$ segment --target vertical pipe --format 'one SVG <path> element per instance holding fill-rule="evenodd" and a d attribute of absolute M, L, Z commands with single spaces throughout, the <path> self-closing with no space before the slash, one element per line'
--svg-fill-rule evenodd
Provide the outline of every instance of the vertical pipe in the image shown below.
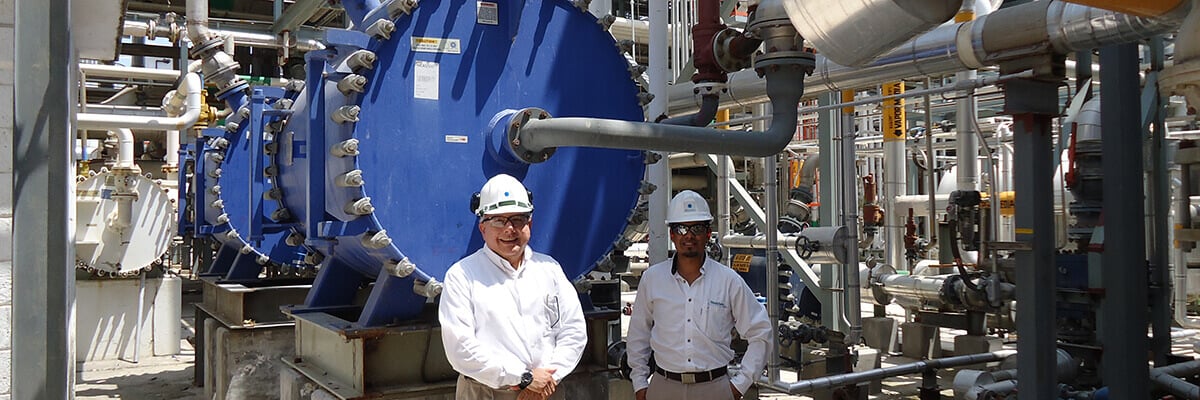
<path fill-rule="evenodd" d="M 1049 399 L 1057 397 L 1055 369 L 1055 308 L 1050 306 L 1055 300 L 1053 193 L 1054 158 L 1052 154 L 1051 121 L 1058 112 L 1057 82 L 1028 79 L 1018 79 L 1005 84 L 1005 112 L 1014 115 L 1014 154 L 1016 182 L 1016 192 L 1021 196 L 1016 202 L 1016 240 L 1027 245 L 1027 249 L 1016 251 L 1017 303 L 1034 306 L 1021 308 L 1021 318 L 1017 319 L 1017 330 L 1023 333 L 1018 338 L 1019 391 L 1023 397 L 1035 399 Z"/>
<path fill-rule="evenodd" d="M 843 218 L 841 223 L 847 227 L 848 237 L 846 241 L 847 251 L 847 258 L 842 266 L 844 286 L 843 300 L 845 313 L 848 320 L 848 334 L 844 343 L 852 345 L 857 344 L 861 335 L 861 303 L 859 286 L 858 249 L 858 201 L 856 169 L 856 132 L 853 121 L 854 117 L 854 107 L 843 107 L 843 118 L 841 168 L 842 175 L 840 178 L 843 190 Z M 854 91 L 842 91 L 843 102 L 853 101 Z"/>
<path fill-rule="evenodd" d="M 903 244 L 904 229 L 903 224 L 904 211 L 896 208 L 895 197 L 906 195 L 907 178 L 906 155 L 907 126 L 903 99 L 883 100 L 883 119 L 882 123 L 884 156 L 884 200 L 886 213 L 885 230 L 885 237 L 887 248 L 885 263 L 899 270 L 907 270 Z M 882 94 L 887 96 L 904 94 L 904 82 L 892 82 L 884 84 Z"/>
<path fill-rule="evenodd" d="M 1151 310 L 1153 333 L 1151 348 L 1156 366 L 1163 366 L 1167 364 L 1171 349 L 1170 331 L 1172 318 L 1171 311 L 1170 271 L 1168 257 L 1170 250 L 1168 228 L 1168 215 L 1170 211 L 1170 186 L 1165 144 L 1167 128 L 1165 124 L 1164 106 L 1166 99 L 1156 90 L 1154 98 L 1154 106 L 1151 110 L 1153 127 L 1150 149 L 1152 172 L 1150 181 L 1151 223 L 1150 237 L 1151 293 Z M 1163 70 L 1165 57 L 1163 40 L 1162 36 L 1156 36 L 1150 39 L 1151 69 L 1157 72 Z"/>
<path fill-rule="evenodd" d="M 837 145 L 840 141 L 841 126 L 845 124 L 842 118 L 842 109 L 832 109 L 823 113 L 818 122 L 819 159 L 815 160 L 819 165 L 819 179 L 813 182 L 820 182 L 818 217 L 821 225 L 833 225 L 839 223 L 837 212 L 841 194 L 838 189 L 837 168 L 841 155 Z M 841 271 L 837 268 L 827 267 L 820 270 L 821 293 L 830 293 L 828 298 L 821 299 L 822 309 L 822 324 L 834 330 L 843 330 L 841 301 L 834 301 L 832 293 Z M 831 92 L 821 96 L 819 102 L 823 106 L 839 103 L 839 94 Z"/>
<path fill-rule="evenodd" d="M 929 242 L 929 249 L 937 244 L 937 210 L 935 197 L 937 184 L 936 176 L 937 166 L 937 161 L 936 154 L 933 147 L 934 135 L 932 120 L 931 99 L 929 95 L 925 95 L 923 101 L 923 105 L 925 117 L 925 128 L 927 171 L 927 184 L 926 191 L 929 197 L 929 204 L 928 208 L 929 212 L 927 222 Z M 925 81 L 925 85 L 926 89 L 930 89 L 932 85 L 932 79 L 927 77 Z"/>
<path fill-rule="evenodd" d="M 130 169 L 134 167 L 134 135 L 130 129 L 122 128 L 116 130 L 116 134 L 118 141 L 118 159 L 115 168 Z"/>
<path fill-rule="evenodd" d="M 650 30 L 649 57 L 649 92 L 655 98 L 649 103 L 647 114 L 654 117 L 665 114 L 669 98 L 667 87 L 668 72 L 666 58 L 668 50 L 666 41 L 667 31 L 667 0 L 650 0 L 649 6 Z M 670 180 L 669 153 L 660 153 L 661 159 L 647 168 L 648 181 L 659 188 L 649 195 L 648 248 L 649 262 L 652 264 L 666 260 L 668 239 L 666 221 L 666 207 L 672 191 Z"/>
<path fill-rule="evenodd" d="M 186 132 L 186 130 L 168 130 L 166 133 L 166 144 L 165 167 L 169 169 L 174 169 L 178 167 L 179 152 L 182 132 Z"/>
<path fill-rule="evenodd" d="M 1103 159 L 1104 223 L 1106 232 L 1121 232 L 1119 239 L 1112 237 L 1104 243 L 1102 283 L 1106 293 L 1098 315 L 1099 332 L 1104 349 L 1100 366 L 1102 377 L 1109 387 L 1112 398 L 1123 399 L 1143 398 L 1147 396 L 1149 370 L 1145 360 L 1148 349 L 1146 338 L 1147 318 L 1147 275 L 1145 267 L 1144 219 L 1140 212 L 1143 208 L 1142 137 L 1139 125 L 1139 73 L 1137 43 L 1131 43 L 1100 48 L 1101 79 L 1102 154 Z"/>
<path fill-rule="evenodd" d="M 956 138 L 957 148 L 957 190 L 979 190 L 979 149 L 980 143 L 975 128 L 976 124 L 976 99 L 972 90 L 961 93 L 961 97 L 956 104 L 956 128 L 957 134 Z M 960 82 L 977 78 L 976 70 L 958 72 L 955 76 L 956 82 Z"/>
<path fill-rule="evenodd" d="M 135 346 L 133 363 L 140 363 L 140 353 L 142 341 L 145 299 L 146 277 L 146 272 L 142 270 L 139 274 L 139 287 L 137 305 L 137 312 L 135 328 Z"/>
<path fill-rule="evenodd" d="M 731 160 L 729 156 L 718 156 L 717 181 L 717 196 L 716 201 L 718 209 L 718 238 L 724 238 L 730 234 L 730 198 L 729 187 Z M 716 116 L 716 121 L 723 122 L 729 120 L 729 109 L 719 110 Z M 722 262 L 728 262 L 729 258 L 729 248 L 722 245 Z M 723 124 L 722 129 L 728 129 Z"/>
<path fill-rule="evenodd" d="M 1 122 L 12 128 L 11 170 L 13 174 L 11 183 L 12 217 L 11 241 L 0 245 L 11 250 L 12 265 L 3 269 L 12 274 L 1 279 L 12 279 L 11 322 L 3 325 L 12 332 L 11 361 L 3 368 L 11 379 L 11 397 L 15 399 L 72 399 L 75 380 L 75 311 L 74 190 L 73 135 L 72 110 L 78 100 L 75 87 L 77 64 L 72 36 L 71 0 L 11 2 L 3 6 L 9 14 L 3 19 L 14 24 L 10 70 L 13 100 L 7 103 L 13 114 Z"/>

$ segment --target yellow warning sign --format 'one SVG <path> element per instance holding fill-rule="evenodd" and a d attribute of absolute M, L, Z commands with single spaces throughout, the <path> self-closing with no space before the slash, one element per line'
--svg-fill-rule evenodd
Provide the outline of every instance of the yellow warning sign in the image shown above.
<path fill-rule="evenodd" d="M 737 254 L 733 255 L 731 268 L 739 272 L 749 272 L 752 256 L 751 254 Z"/>
<path fill-rule="evenodd" d="M 906 139 L 906 119 L 903 99 L 897 98 L 882 100 L 883 112 L 882 126 L 881 128 L 884 142 L 897 141 L 902 141 Z M 904 93 L 904 87 L 902 82 L 894 82 L 882 85 L 883 95 L 888 96 L 899 95 Z"/>

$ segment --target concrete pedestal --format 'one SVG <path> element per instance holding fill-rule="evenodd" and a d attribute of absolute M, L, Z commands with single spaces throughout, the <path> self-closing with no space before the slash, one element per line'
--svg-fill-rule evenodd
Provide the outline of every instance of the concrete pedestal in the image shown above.
<path fill-rule="evenodd" d="M 940 327 L 913 322 L 901 324 L 902 339 L 902 352 L 905 357 L 916 359 L 925 359 L 941 357 Z"/>
<path fill-rule="evenodd" d="M 852 372 L 880 369 L 882 357 L 878 350 L 867 347 L 858 347 L 857 352 L 857 357 L 852 368 Z M 816 362 L 805 366 L 799 373 L 800 380 L 820 378 L 829 375 L 826 363 Z M 859 385 L 861 398 L 865 400 L 868 394 L 881 394 L 882 385 L 881 381 L 873 381 Z M 820 390 L 803 395 L 819 400 L 835 400 L 833 390 Z M 805 346 L 806 359 L 816 359 L 826 357 L 826 349 Z"/>
<path fill-rule="evenodd" d="M 895 351 L 898 338 L 898 322 L 894 319 L 887 317 L 873 317 L 862 319 L 863 331 L 863 337 L 867 345 L 881 352 L 888 353 Z"/>
<path fill-rule="evenodd" d="M 182 325 L 180 321 L 181 281 L 177 276 L 146 278 L 144 289 L 139 278 L 117 279 L 80 279 L 76 281 L 76 362 L 108 360 L 133 360 L 135 356 L 146 357 L 179 354 Z M 138 321 L 139 296 L 141 300 L 142 319 Z"/>
<path fill-rule="evenodd" d="M 965 355 L 991 352 L 1001 350 L 1003 346 L 1003 342 L 999 337 L 986 336 L 960 335 L 954 338 L 954 355 Z M 963 368 L 971 368 L 982 369 L 986 367 L 992 367 L 1000 365 L 998 363 L 984 363 L 972 366 L 966 366 Z"/>

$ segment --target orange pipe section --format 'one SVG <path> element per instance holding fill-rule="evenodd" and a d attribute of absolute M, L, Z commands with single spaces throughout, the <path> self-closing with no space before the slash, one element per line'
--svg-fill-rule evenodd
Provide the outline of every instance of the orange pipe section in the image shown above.
<path fill-rule="evenodd" d="M 1179 7 L 1186 0 L 1065 0 L 1068 2 L 1145 17 L 1156 17 L 1167 13 Z"/>

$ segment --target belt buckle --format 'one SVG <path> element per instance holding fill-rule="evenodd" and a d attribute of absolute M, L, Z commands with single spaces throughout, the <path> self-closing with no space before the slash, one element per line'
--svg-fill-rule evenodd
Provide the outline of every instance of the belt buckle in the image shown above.
<path fill-rule="evenodd" d="M 692 384 L 696 383 L 696 374 L 688 373 L 682 373 L 684 374 L 680 374 L 681 382 L 685 384 Z"/>

